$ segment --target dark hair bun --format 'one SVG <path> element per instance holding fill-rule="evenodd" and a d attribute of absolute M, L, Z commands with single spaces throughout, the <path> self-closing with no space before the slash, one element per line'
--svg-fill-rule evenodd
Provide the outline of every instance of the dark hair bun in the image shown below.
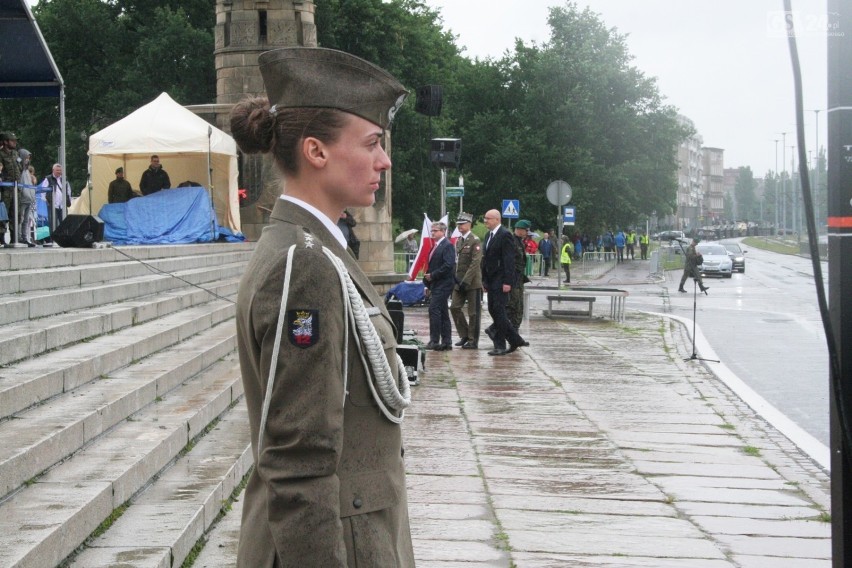
<path fill-rule="evenodd" d="M 240 102 L 233 108 L 230 119 L 231 133 L 241 150 L 246 154 L 267 153 L 271 150 L 274 138 L 275 116 L 271 113 L 268 99 L 264 97 L 254 97 Z"/>

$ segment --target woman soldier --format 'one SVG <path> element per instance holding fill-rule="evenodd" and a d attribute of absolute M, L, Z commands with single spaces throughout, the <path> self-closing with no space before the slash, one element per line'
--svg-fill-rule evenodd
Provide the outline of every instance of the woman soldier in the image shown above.
<path fill-rule="evenodd" d="M 270 153 L 283 176 L 283 195 L 278 199 L 240 285 L 237 307 L 237 338 L 255 462 L 246 490 L 238 557 L 238 567 L 405 567 L 414 565 L 408 516 L 400 422 L 410 399 L 407 376 L 396 354 L 395 332 L 385 305 L 346 248 L 347 244 L 336 222 L 345 207 L 371 207 L 383 173 L 392 166 L 382 144 L 384 133 L 407 94 L 403 86 L 384 70 L 347 53 L 318 48 L 285 48 L 263 53 L 258 59 L 268 98 L 251 98 L 234 107 L 230 130 L 244 153 Z"/>

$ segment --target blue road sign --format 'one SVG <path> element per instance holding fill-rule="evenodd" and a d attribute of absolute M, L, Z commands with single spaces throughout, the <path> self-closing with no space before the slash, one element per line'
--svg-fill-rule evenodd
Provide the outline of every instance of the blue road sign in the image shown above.
<path fill-rule="evenodd" d="M 508 199 L 502 201 L 502 218 L 511 218 L 515 219 L 519 218 L 520 214 L 520 205 L 519 200 L 512 200 Z"/>
<path fill-rule="evenodd" d="M 563 223 L 567 225 L 575 225 L 575 208 L 572 206 L 568 207 L 563 207 Z"/>

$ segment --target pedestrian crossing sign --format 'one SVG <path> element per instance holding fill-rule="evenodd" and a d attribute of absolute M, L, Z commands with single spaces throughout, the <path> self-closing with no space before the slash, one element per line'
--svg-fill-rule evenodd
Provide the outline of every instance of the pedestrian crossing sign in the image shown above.
<path fill-rule="evenodd" d="M 519 200 L 513 200 L 507 199 L 502 201 L 502 218 L 512 218 L 517 219 L 520 215 L 520 205 Z"/>

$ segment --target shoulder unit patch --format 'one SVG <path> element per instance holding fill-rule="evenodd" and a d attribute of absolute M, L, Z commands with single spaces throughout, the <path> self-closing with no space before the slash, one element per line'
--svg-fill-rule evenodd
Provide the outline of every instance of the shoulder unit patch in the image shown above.
<path fill-rule="evenodd" d="M 319 310 L 303 309 L 287 310 L 287 318 L 288 334 L 290 341 L 294 346 L 302 348 L 308 348 L 316 344 L 319 340 Z"/>

